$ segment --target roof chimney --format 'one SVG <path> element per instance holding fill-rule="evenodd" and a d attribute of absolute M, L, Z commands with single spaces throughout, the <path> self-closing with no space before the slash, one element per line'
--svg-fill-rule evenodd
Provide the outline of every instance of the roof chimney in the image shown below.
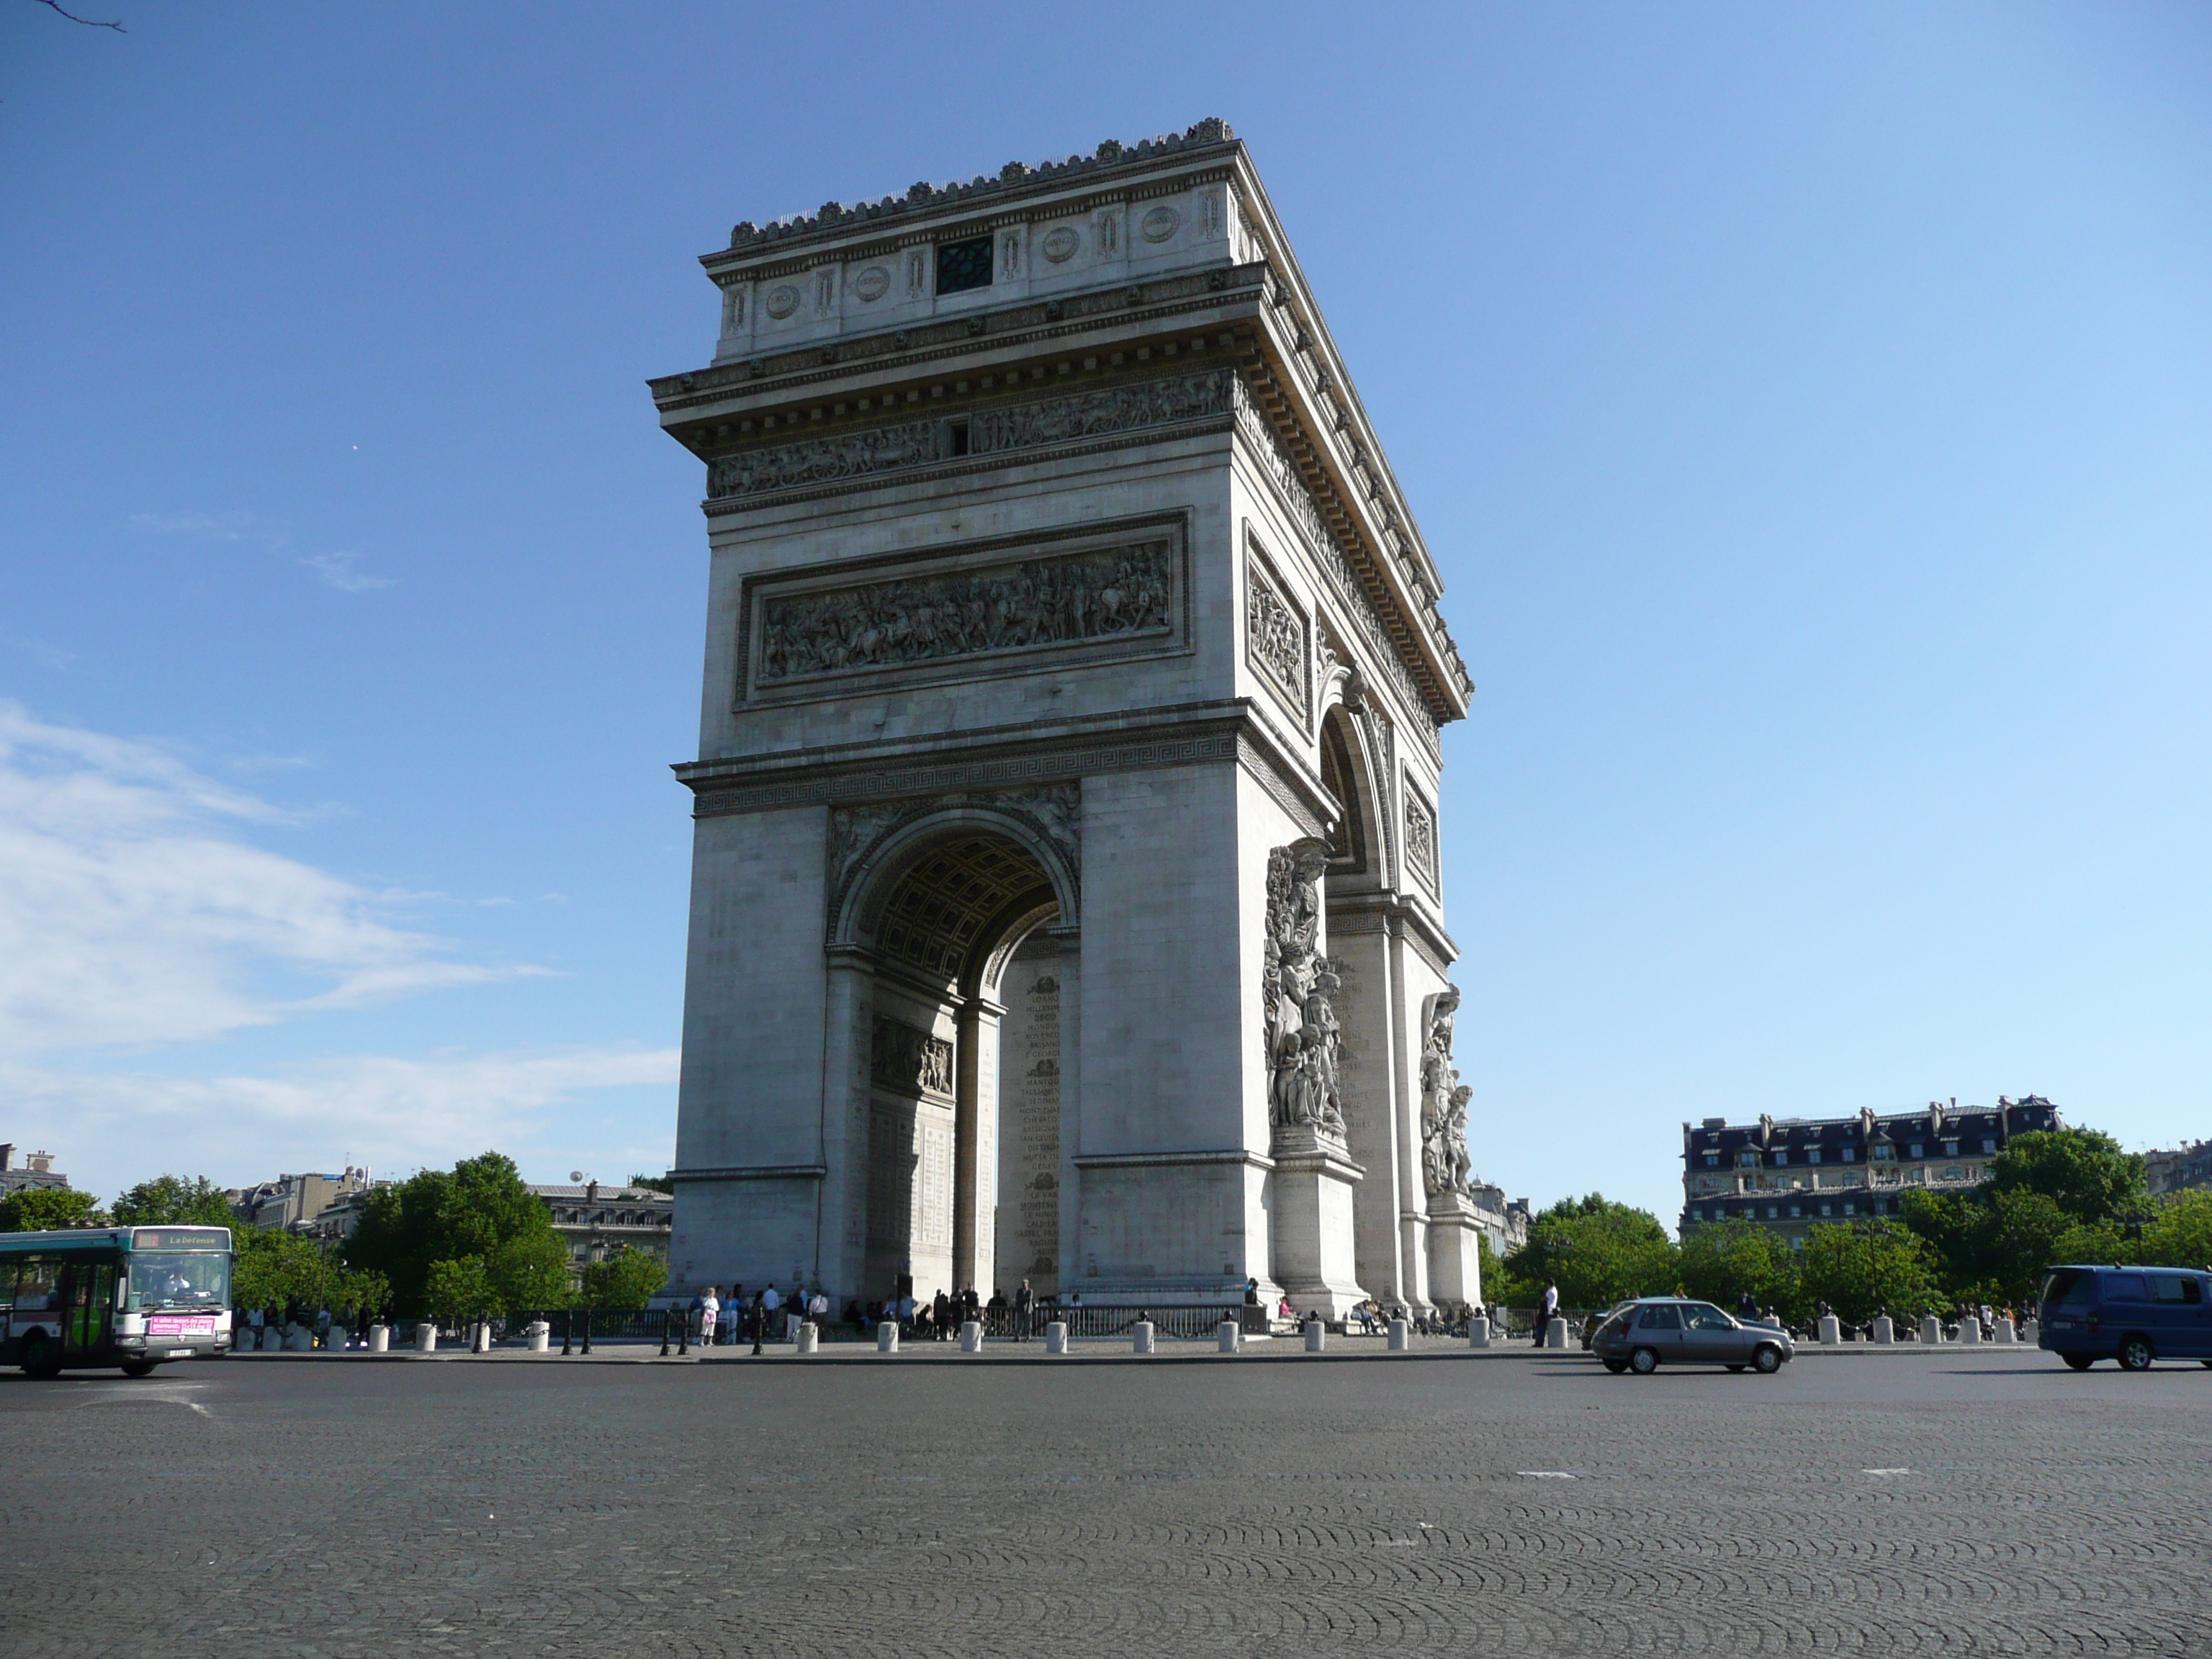
<path fill-rule="evenodd" d="M 0 1172 L 12 1168 L 12 1159 L 15 1147 L 13 1143 L 0 1143 Z"/>

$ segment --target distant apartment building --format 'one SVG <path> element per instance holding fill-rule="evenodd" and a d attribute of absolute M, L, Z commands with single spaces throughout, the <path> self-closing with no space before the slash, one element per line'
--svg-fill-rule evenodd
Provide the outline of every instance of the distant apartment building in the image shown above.
<path fill-rule="evenodd" d="M 250 1187 L 228 1190 L 226 1195 L 236 1217 L 242 1222 L 258 1226 L 309 1232 L 325 1212 L 344 1199 L 364 1195 L 372 1186 L 368 1169 L 348 1166 L 341 1174 L 291 1173 Z"/>
<path fill-rule="evenodd" d="M 1529 1200 L 1525 1198 L 1507 1201 L 1503 1188 L 1477 1181 L 1471 1184 L 1468 1193 L 1474 1206 L 1476 1224 L 1487 1240 L 1493 1254 L 1502 1260 L 1526 1244 L 1531 1217 Z"/>
<path fill-rule="evenodd" d="M 1724 1220 L 1753 1220 L 1798 1245 L 1814 1224 L 1899 1216 L 1905 1191 L 1964 1192 L 1987 1180 L 1989 1162 L 2017 1134 L 2064 1127 L 2055 1105 L 2032 1094 L 2017 1102 L 2001 1096 L 1995 1108 L 1930 1103 L 1923 1111 L 1887 1115 L 1865 1108 L 1856 1117 L 1818 1120 L 1760 1117 L 1754 1124 L 1732 1125 L 1719 1116 L 1683 1126 L 1684 1205 L 1680 1231 Z"/>
<path fill-rule="evenodd" d="M 645 1251 L 666 1259 L 673 1218 L 673 1195 L 653 1189 L 590 1182 L 580 1185 L 531 1185 L 527 1189 L 548 1207 L 554 1227 L 568 1246 L 572 1263 L 579 1270 L 590 1262 L 602 1261 L 621 1246 Z"/>
<path fill-rule="evenodd" d="M 2152 1152 L 2144 1156 L 2144 1172 L 2148 1192 L 2154 1197 L 2192 1188 L 2212 1188 L 2212 1141 L 2198 1140 L 2172 1151 Z"/>
<path fill-rule="evenodd" d="M 42 1151 L 30 1152 L 18 1164 L 15 1143 L 0 1143 L 0 1196 L 27 1188 L 66 1189 L 69 1186 L 68 1176 L 52 1170 L 53 1154 Z"/>

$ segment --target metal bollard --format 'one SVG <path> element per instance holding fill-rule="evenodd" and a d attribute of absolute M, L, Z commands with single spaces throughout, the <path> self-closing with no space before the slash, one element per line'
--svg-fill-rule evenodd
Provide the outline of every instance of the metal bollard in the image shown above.
<path fill-rule="evenodd" d="M 583 1322 L 582 1339 L 580 1353 L 588 1356 L 592 1352 L 592 1310 L 587 1306 L 582 1310 Z"/>
<path fill-rule="evenodd" d="M 982 1327 L 979 1322 L 969 1320 L 962 1324 L 959 1334 L 960 1347 L 964 1353 L 979 1353 L 982 1346 Z"/>
<path fill-rule="evenodd" d="M 796 1352 L 801 1355 L 813 1354 L 818 1350 L 818 1328 L 811 1320 L 800 1322 L 797 1334 Z"/>
<path fill-rule="evenodd" d="M 659 1357 L 665 1358 L 670 1356 L 671 1346 L 672 1310 L 664 1308 L 663 1328 L 661 1336 Z"/>
<path fill-rule="evenodd" d="M 416 1334 L 416 1347 L 418 1353 L 432 1353 L 436 1350 L 438 1334 L 435 1322 L 427 1320 L 418 1323 Z"/>
<path fill-rule="evenodd" d="M 1304 1327 L 1305 1339 L 1305 1351 L 1310 1353 L 1322 1353 L 1325 1350 L 1327 1332 L 1325 1323 L 1317 1318 L 1307 1320 Z"/>
<path fill-rule="evenodd" d="M 1408 1351 L 1410 1345 L 1410 1325 L 1408 1321 L 1402 1319 L 1393 1319 L 1388 1322 L 1388 1351 L 1401 1352 Z"/>
<path fill-rule="evenodd" d="M 678 1339 L 678 1355 L 688 1355 L 688 1343 L 690 1323 L 689 1310 L 680 1309 L 674 1310 Z"/>
<path fill-rule="evenodd" d="M 878 1322 L 877 1332 L 877 1343 L 878 1354 L 896 1353 L 899 1350 L 899 1331 L 896 1323 L 888 1319 Z"/>
<path fill-rule="evenodd" d="M 1470 1349 L 1486 1350 L 1491 1346 L 1491 1325 L 1486 1317 L 1478 1316 L 1470 1319 L 1468 1328 L 1468 1345 Z"/>
<path fill-rule="evenodd" d="M 1068 1327 L 1064 1322 L 1054 1322 L 1048 1324 L 1045 1329 L 1045 1351 L 1048 1355 L 1066 1355 L 1068 1351 Z"/>
<path fill-rule="evenodd" d="M 1133 1350 L 1137 1354 L 1150 1355 L 1156 1352 L 1156 1328 L 1152 1321 L 1137 1321 L 1132 1328 Z"/>
<path fill-rule="evenodd" d="M 1240 1347 L 1241 1328 L 1234 1320 L 1223 1320 L 1217 1327 L 1218 1350 L 1223 1353 L 1237 1353 Z"/>

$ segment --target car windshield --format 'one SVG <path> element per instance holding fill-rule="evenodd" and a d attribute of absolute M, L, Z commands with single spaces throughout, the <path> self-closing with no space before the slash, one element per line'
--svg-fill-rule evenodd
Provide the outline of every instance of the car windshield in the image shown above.
<path fill-rule="evenodd" d="M 232 1258 L 222 1253 L 142 1252 L 131 1255 L 128 1307 L 139 1310 L 212 1309 L 228 1305 Z"/>
<path fill-rule="evenodd" d="M 2045 1283 L 2042 1299 L 2046 1304 L 2087 1305 L 2094 1299 L 2095 1283 L 2094 1272 L 2082 1269 L 2060 1269 L 2051 1273 Z"/>

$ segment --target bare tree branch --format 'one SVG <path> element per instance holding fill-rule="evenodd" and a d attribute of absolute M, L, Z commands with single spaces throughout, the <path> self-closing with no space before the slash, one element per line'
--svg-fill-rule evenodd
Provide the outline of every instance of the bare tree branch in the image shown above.
<path fill-rule="evenodd" d="M 36 3 L 44 3 L 66 19 L 86 26 L 108 28 L 118 33 L 126 32 L 119 21 L 106 21 L 83 18 L 69 12 L 59 4 L 58 0 L 36 0 Z"/>

